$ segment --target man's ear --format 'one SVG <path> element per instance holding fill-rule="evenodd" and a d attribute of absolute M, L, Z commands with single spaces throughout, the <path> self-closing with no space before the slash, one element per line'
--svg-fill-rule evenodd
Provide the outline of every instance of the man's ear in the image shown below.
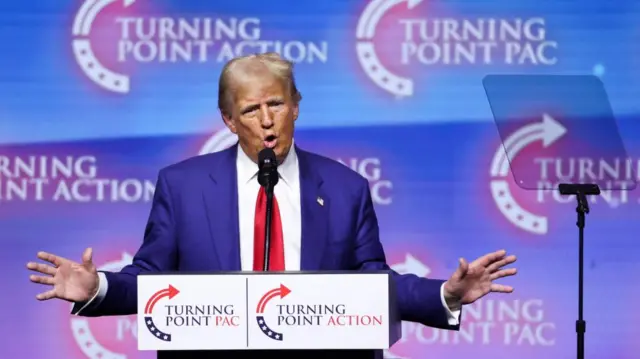
<path fill-rule="evenodd" d="M 294 121 L 296 121 L 298 117 L 299 113 L 299 105 L 297 104 L 296 103 L 293 107 L 293 117 Z"/>
<path fill-rule="evenodd" d="M 225 124 L 229 129 L 232 133 L 237 134 L 237 130 L 234 119 L 233 118 L 223 112 L 221 112 L 221 115 L 223 120 Z"/>

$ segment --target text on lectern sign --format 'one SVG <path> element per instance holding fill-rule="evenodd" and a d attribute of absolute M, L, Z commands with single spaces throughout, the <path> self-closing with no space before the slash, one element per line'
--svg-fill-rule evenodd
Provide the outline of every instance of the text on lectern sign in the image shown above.
<path fill-rule="evenodd" d="M 231 326 L 235 327 L 239 326 L 239 316 L 235 314 L 235 309 L 233 304 L 170 304 L 170 301 L 180 292 L 170 284 L 168 288 L 159 290 L 150 297 L 145 307 L 144 316 L 145 324 L 150 333 L 160 340 L 167 341 L 172 341 L 171 333 L 163 331 L 158 327 L 186 327 L 190 326 L 195 327 L 201 326 L 210 327 Z M 159 311 L 163 312 L 161 316 L 163 322 L 159 323 L 154 322 L 153 312 L 156 308 L 156 304 L 165 298 L 169 301 L 164 305 L 159 307 Z"/>

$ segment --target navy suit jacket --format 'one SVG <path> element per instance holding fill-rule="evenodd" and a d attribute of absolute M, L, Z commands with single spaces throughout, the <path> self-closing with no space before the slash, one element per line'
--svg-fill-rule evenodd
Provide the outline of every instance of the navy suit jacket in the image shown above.
<path fill-rule="evenodd" d="M 238 202 L 236 172 L 236 156 L 238 144 L 223 151 L 191 158 L 160 170 L 149 218 L 145 230 L 143 243 L 134 257 L 132 263 L 116 273 L 105 272 L 108 283 L 108 290 L 102 302 L 86 309 L 80 315 L 86 316 L 131 315 L 137 312 L 136 276 L 141 273 L 178 271 L 183 272 L 241 271 L 239 243 Z M 299 162 L 302 228 L 301 243 L 301 271 L 369 270 L 390 270 L 379 237 L 378 224 L 367 180 L 341 163 L 295 147 Z M 450 326 L 440 298 L 440 287 L 444 281 L 422 278 L 412 274 L 402 275 L 392 272 L 396 285 L 398 306 L 402 320 L 416 322 L 436 328 L 457 330 L 458 326 Z M 165 352 L 157 354 L 159 358 L 232 358 L 243 353 L 223 352 Z M 368 358 L 381 357 L 381 353 L 372 351 L 348 351 L 344 353 L 333 351 L 315 352 L 313 357 L 329 357 Z M 296 357 L 301 353 L 270 351 L 269 355 L 259 354 L 256 358 L 282 358 L 290 354 Z M 317 197 L 324 198 L 324 206 L 318 206 Z"/>

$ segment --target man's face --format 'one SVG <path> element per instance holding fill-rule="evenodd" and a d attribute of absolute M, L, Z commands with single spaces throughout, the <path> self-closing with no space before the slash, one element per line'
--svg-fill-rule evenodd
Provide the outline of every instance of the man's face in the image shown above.
<path fill-rule="evenodd" d="M 266 74 L 246 81 L 235 81 L 232 85 L 234 89 L 234 101 L 229 115 L 223 115 L 223 119 L 230 130 L 238 136 L 240 146 L 251 159 L 257 162 L 258 154 L 264 147 L 273 149 L 279 162 L 282 162 L 289 152 L 293 139 L 294 123 L 298 116 L 298 106 L 292 100 L 284 84 L 274 76 Z"/>

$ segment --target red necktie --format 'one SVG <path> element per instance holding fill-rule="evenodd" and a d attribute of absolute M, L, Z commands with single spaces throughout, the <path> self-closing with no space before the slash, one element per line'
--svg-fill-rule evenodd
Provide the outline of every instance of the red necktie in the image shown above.
<path fill-rule="evenodd" d="M 265 189 L 261 186 L 258 195 L 256 205 L 254 228 L 254 260 L 253 271 L 262 271 L 264 262 L 265 222 L 266 224 L 266 206 L 267 198 Z M 274 271 L 285 271 L 284 256 L 284 251 L 282 227 L 278 203 L 274 194 L 273 200 L 272 215 L 269 268 L 267 270 Z"/>

